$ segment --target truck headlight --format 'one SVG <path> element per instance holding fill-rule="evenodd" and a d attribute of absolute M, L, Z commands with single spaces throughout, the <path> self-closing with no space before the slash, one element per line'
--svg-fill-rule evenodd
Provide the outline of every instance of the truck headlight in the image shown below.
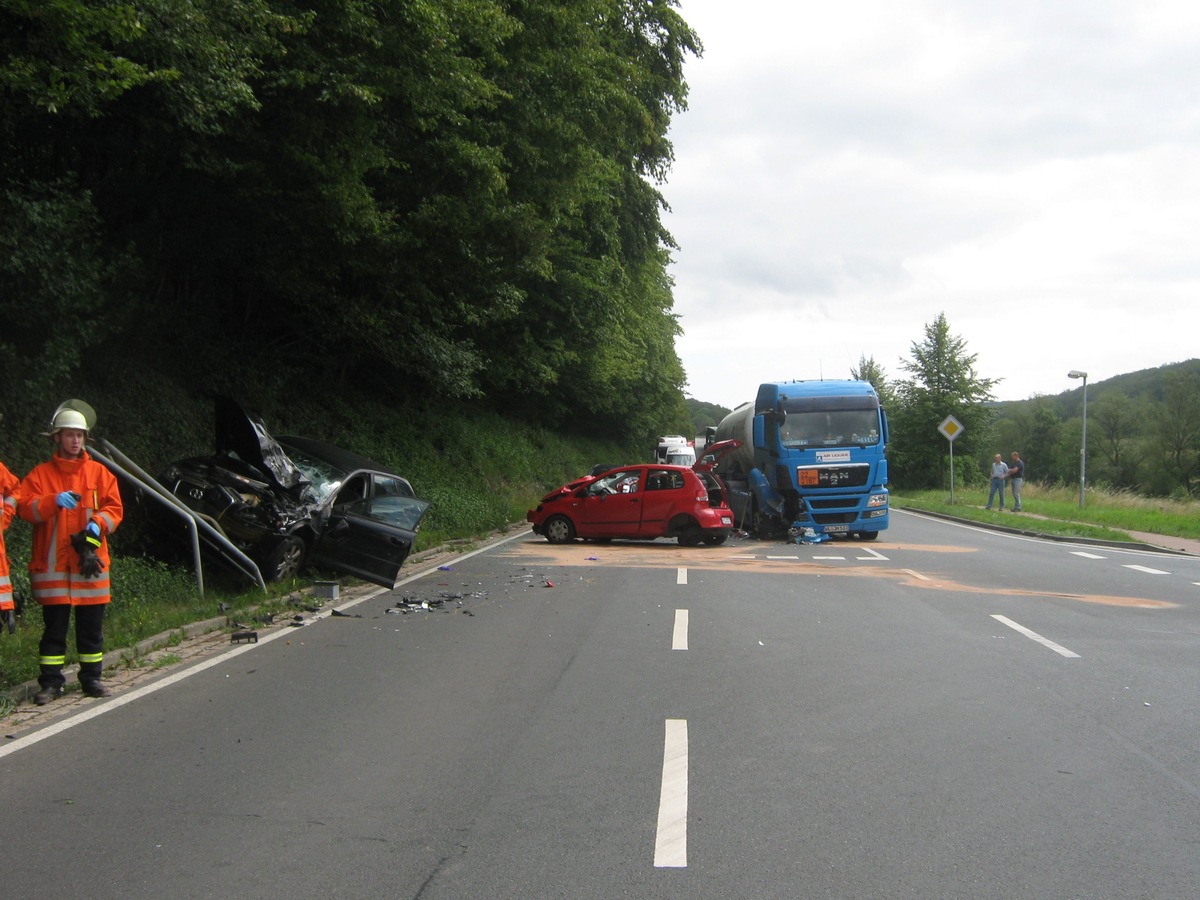
<path fill-rule="evenodd" d="M 888 502 L 888 494 L 884 493 L 882 494 L 874 494 L 868 499 L 867 506 L 868 508 L 872 508 L 886 506 Z"/>

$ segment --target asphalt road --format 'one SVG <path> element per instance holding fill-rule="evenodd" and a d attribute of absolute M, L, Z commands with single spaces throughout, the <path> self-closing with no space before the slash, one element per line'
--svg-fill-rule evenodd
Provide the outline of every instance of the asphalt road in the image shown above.
<path fill-rule="evenodd" d="M 665 898 L 798 897 L 1193 898 L 1200 888 L 1200 751 L 1197 746 L 1200 627 L 1200 559 L 1041 541 L 900 513 L 880 541 L 794 545 L 735 540 L 720 548 L 680 548 L 674 543 L 553 546 L 526 534 L 417 577 L 395 594 L 369 593 L 335 617 L 275 633 L 107 701 L 92 702 L 0 746 L 0 831 L 7 839 L 0 888 L 5 896 L 175 897 Z M 401 596 L 435 601 L 431 610 L 394 613 Z"/>

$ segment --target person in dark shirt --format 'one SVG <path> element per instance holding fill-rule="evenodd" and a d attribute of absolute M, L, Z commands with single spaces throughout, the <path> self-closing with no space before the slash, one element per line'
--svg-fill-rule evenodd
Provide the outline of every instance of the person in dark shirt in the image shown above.
<path fill-rule="evenodd" d="M 1025 463 L 1021 458 L 1019 452 L 1013 451 L 1011 455 L 1011 461 L 1008 471 L 1008 480 L 1013 503 L 1013 511 L 1022 511 L 1021 490 L 1024 478 Z"/>

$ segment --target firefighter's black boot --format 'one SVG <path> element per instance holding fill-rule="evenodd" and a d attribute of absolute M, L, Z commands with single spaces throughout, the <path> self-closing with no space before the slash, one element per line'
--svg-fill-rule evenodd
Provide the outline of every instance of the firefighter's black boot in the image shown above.
<path fill-rule="evenodd" d="M 48 704 L 62 695 L 65 681 L 59 666 L 41 665 L 38 681 L 41 689 L 33 697 L 33 701 L 39 706 Z"/>
<path fill-rule="evenodd" d="M 99 698 L 110 696 L 111 690 L 101 681 L 102 667 L 101 663 L 95 662 L 84 662 L 80 664 L 79 679 L 83 694 L 88 697 Z"/>

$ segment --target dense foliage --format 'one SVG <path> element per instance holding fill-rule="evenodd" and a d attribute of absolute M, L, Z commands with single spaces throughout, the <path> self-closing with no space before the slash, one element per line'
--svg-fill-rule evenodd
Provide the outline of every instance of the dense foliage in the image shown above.
<path fill-rule="evenodd" d="M 667 125 L 687 99 L 682 64 L 701 47 L 671 0 L 116 0 L 0 0 L 0 317 L 1 413 L 25 420 L 24 400 L 107 376 L 116 347 L 169 378 L 204 391 L 221 388 L 265 407 L 259 388 L 299 392 L 314 379 L 370 384 L 380 399 L 399 405 L 470 399 L 554 426 L 565 422 L 609 435 L 649 437 L 666 421 L 686 421 L 667 262 L 672 243 L 659 218 L 664 202 L 658 188 L 673 159 Z"/>

